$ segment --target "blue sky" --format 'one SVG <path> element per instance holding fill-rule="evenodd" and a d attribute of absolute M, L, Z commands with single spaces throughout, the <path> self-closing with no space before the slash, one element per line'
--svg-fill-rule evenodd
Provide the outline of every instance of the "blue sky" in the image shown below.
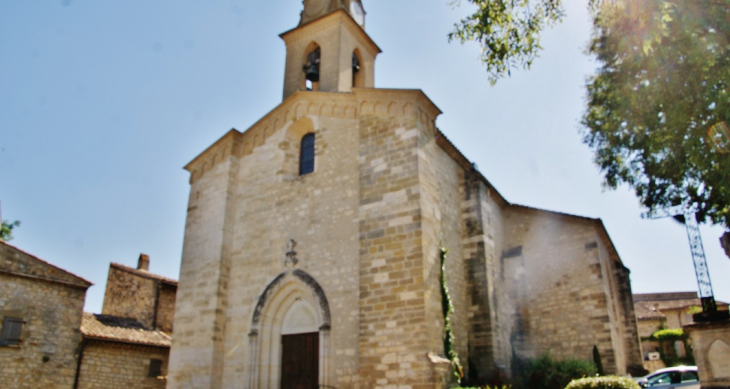
<path fill-rule="evenodd" d="M 135 265 L 139 252 L 151 255 L 151 272 L 178 278 L 189 183 L 183 166 L 233 127 L 243 131 L 282 101 L 285 48 L 278 34 L 297 26 L 301 0 L 244 1 L 156 0 L 1 0 L 0 5 L 0 198 L 4 219 L 22 220 L 11 244 L 96 283 L 88 292 L 86 310 L 100 313 L 109 262 Z M 478 58 L 479 46 L 448 43 L 446 36 L 454 22 L 470 10 L 467 4 L 452 9 L 447 0 L 364 0 L 368 33 L 383 50 L 376 63 L 376 87 L 422 89 L 445 112 L 436 123 L 510 202 L 586 216 L 602 218 L 626 266 L 632 270 L 633 292 L 692 291 L 697 289 L 685 228 L 669 220 L 642 220 L 637 200 L 627 188 L 606 192 L 589 148 L 581 142 L 579 119 L 584 106 L 584 81 L 596 65 L 583 52 L 591 30 L 584 0 L 566 0 L 568 14 L 564 23 L 544 34 L 544 52 L 530 71 L 517 71 L 492 88 Z M 702 232 L 717 299 L 730 301 L 730 284 L 721 282 L 730 272 L 730 262 L 717 243 L 723 229 L 703 226 Z"/>

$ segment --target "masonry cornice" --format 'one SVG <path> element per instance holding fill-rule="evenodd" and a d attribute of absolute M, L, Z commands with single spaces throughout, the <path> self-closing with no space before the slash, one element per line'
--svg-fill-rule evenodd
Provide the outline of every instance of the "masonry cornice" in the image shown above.
<path fill-rule="evenodd" d="M 441 110 L 420 90 L 367 88 L 354 88 L 352 93 L 297 91 L 242 133 L 234 128 L 185 166 L 191 174 L 191 184 L 220 163 L 231 157 L 241 158 L 250 154 L 259 146 L 288 123 L 309 115 L 324 117 L 355 119 L 361 115 L 372 115 L 398 117 L 413 115 L 425 127 L 433 131 L 437 131 L 435 124 L 436 117 L 441 114 Z"/>
<path fill-rule="evenodd" d="M 331 27 L 339 23 L 352 33 L 355 38 L 374 56 L 382 52 L 382 51 L 369 36 L 362 27 L 358 25 L 350 15 L 345 10 L 338 10 L 326 15 L 325 15 L 308 23 L 285 32 L 279 35 L 284 40 L 287 45 L 294 41 L 300 40 L 314 35 L 319 32 Z"/>
<path fill-rule="evenodd" d="M 558 218 L 564 220 L 579 223 L 585 223 L 594 226 L 602 244 L 606 247 L 610 257 L 628 271 L 628 268 L 625 268 L 616 248 L 603 222 L 600 218 L 593 218 L 537 208 L 515 204 L 510 205 L 510 210 L 527 213 L 539 214 L 546 217 Z"/>
<path fill-rule="evenodd" d="M 242 133 L 235 129 L 231 130 L 184 167 L 191 173 L 190 183 L 194 182 L 215 166 L 232 156 L 240 158 L 252 153 L 255 148 L 264 144 L 266 140 L 290 122 L 308 115 L 355 119 L 357 115 L 357 106 L 355 96 L 351 93 L 299 91 L 289 97 Z"/>

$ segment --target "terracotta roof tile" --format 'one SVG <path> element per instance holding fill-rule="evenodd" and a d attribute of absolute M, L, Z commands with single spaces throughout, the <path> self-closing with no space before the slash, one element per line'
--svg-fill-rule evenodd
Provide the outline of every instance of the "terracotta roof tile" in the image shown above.
<path fill-rule="evenodd" d="M 666 317 L 661 311 L 682 310 L 692 307 L 702 307 L 702 302 L 697 296 L 697 292 L 676 292 L 674 293 L 666 293 L 638 294 L 634 295 L 634 303 L 637 320 L 661 320 Z M 727 309 L 728 304 L 717 300 L 718 309 Z"/>
<path fill-rule="evenodd" d="M 145 329 L 143 325 L 135 319 L 104 315 L 95 314 L 84 312 L 81 327 L 81 332 L 85 338 L 135 344 L 165 347 L 170 347 L 172 339 L 170 336 L 161 331 Z"/>
<path fill-rule="evenodd" d="M 635 305 L 635 312 L 637 320 L 643 321 L 654 320 L 663 320 L 667 317 L 654 307 L 652 303 L 648 302 L 636 302 Z"/>

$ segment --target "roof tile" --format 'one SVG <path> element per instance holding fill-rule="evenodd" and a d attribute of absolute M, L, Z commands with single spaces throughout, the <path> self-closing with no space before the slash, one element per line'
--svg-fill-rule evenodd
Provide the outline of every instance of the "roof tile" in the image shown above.
<path fill-rule="evenodd" d="M 135 319 L 106 315 L 95 314 L 84 312 L 81 327 L 81 332 L 85 338 L 104 340 L 143 345 L 166 347 L 170 347 L 172 339 L 171 336 L 161 331 L 145 329 L 143 325 Z"/>

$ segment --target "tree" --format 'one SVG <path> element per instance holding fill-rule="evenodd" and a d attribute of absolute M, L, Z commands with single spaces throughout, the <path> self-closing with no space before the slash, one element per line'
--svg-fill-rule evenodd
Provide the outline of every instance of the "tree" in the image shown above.
<path fill-rule="evenodd" d="M 648 212 L 679 204 L 695 211 L 699 222 L 710 222 L 730 228 L 730 133 L 726 122 L 730 122 L 730 97 L 727 84 L 730 79 L 730 0 L 586 0 L 594 19 L 594 31 L 588 50 L 602 66 L 587 84 L 588 97 L 586 110 L 582 120 L 584 141 L 595 151 L 595 161 L 602 170 L 607 188 L 615 188 L 625 183 L 631 186 Z M 478 41 L 482 47 L 482 57 L 492 84 L 518 66 L 529 68 L 540 49 L 538 36 L 545 27 L 560 21 L 564 15 L 561 0 L 468 0 L 479 8 L 476 12 L 458 23 L 449 35 L 450 39 Z"/>
<path fill-rule="evenodd" d="M 16 227 L 21 226 L 19 221 L 10 222 L 6 221 L 2 221 L 0 224 L 0 241 L 8 241 L 12 240 L 12 230 Z"/>
<path fill-rule="evenodd" d="M 486 66 L 490 81 L 494 85 L 498 79 L 510 74 L 511 70 L 518 67 L 529 68 L 541 49 L 540 42 L 540 32 L 547 26 L 551 26 L 561 21 L 565 14 L 563 9 L 561 0 L 467 0 L 478 7 L 476 11 L 455 25 L 454 29 L 449 35 L 449 41 L 457 40 L 463 43 L 467 41 L 476 41 L 482 46 L 481 59 Z M 451 5 L 459 5 L 461 0 L 453 0 Z"/>
<path fill-rule="evenodd" d="M 584 140 L 595 151 L 595 160 L 603 172 L 607 186 L 613 189 L 624 182 L 632 187 L 643 205 L 650 211 L 681 205 L 696 212 L 698 222 L 710 222 L 730 227 L 730 155 L 724 148 L 725 121 L 730 119 L 730 97 L 727 84 L 730 80 L 730 0 L 680 0 L 671 2 L 660 0 L 618 0 L 606 3 L 595 13 L 594 34 L 588 51 L 596 56 L 601 66 L 588 83 L 587 109 L 581 121 L 585 127 Z"/>

